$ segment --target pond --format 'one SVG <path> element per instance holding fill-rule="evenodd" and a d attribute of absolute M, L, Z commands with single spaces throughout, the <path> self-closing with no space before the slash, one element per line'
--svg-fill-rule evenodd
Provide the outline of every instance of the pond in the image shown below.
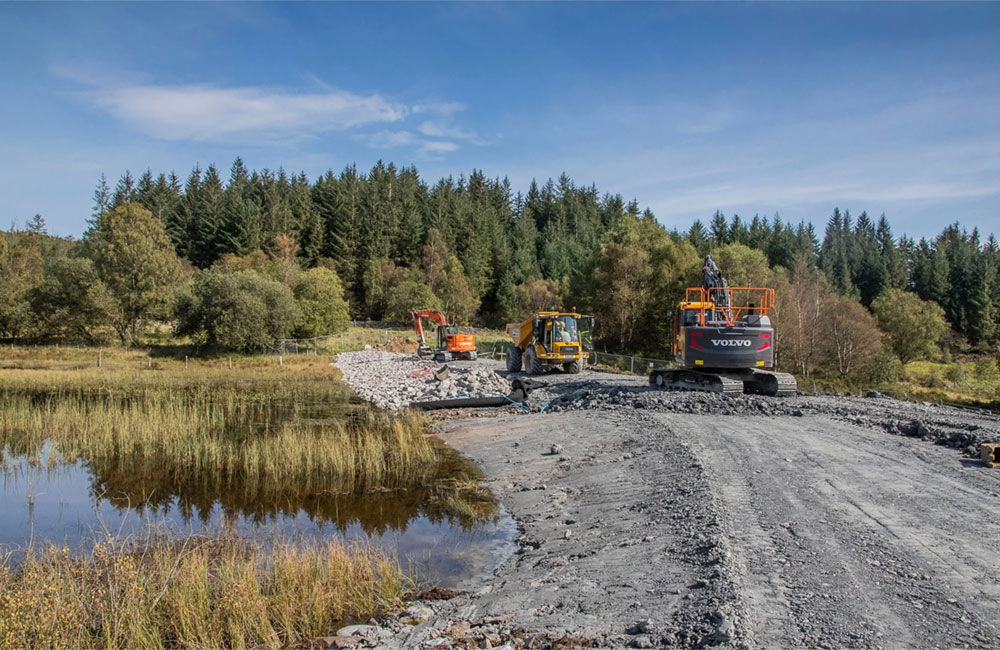
<path fill-rule="evenodd" d="M 407 477 L 348 484 L 313 472 L 301 480 L 276 480 L 267 474 L 216 466 L 200 457 L 183 459 L 168 445 L 150 446 L 136 440 L 124 445 L 119 431 L 111 444 L 93 433 L 84 436 L 55 417 L 76 409 L 92 423 L 122 410 L 149 407 L 144 400 L 86 396 L 70 398 L 38 394 L 0 400 L 0 408 L 41 412 L 17 421 L 7 418 L 0 430 L 0 546 L 16 556 L 30 545 L 57 544 L 83 549 L 106 530 L 117 537 L 142 537 L 153 527 L 179 535 L 231 532 L 266 543 L 270 540 L 307 540 L 333 537 L 375 544 L 398 554 L 404 566 L 422 583 L 473 589 L 513 552 L 517 526 L 492 495 L 478 484 L 481 474 L 476 466 L 434 437 L 427 437 L 433 456 Z M 283 397 L 245 407 L 229 402 L 211 434 L 240 444 L 273 435 L 291 425 L 296 435 L 324 437 L 333 425 L 352 420 L 361 407 L 351 398 L 320 403 L 313 399 L 293 400 Z M 173 409 L 169 417 L 203 424 L 206 419 Z M 122 426 L 118 420 L 109 419 L 109 427 Z"/>

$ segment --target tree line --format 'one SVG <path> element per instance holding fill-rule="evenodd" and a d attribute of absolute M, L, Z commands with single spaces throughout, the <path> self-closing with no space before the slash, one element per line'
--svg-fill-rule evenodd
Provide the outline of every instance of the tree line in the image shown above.
<path fill-rule="evenodd" d="M 237 158 L 225 181 L 216 166 L 195 167 L 184 182 L 174 174 L 124 174 L 112 189 L 102 175 L 97 185 L 87 230 L 79 241 L 46 236 L 41 216 L 0 236 L 0 264 L 9 279 L 0 309 L 0 332 L 11 339 L 94 339 L 111 330 L 126 344 L 136 341 L 147 323 L 170 320 L 174 333 L 211 346 L 251 350 L 278 336 L 324 334 L 345 326 L 349 319 L 406 321 L 410 307 L 440 308 L 456 322 L 495 327 L 551 305 L 575 306 L 597 316 L 597 345 L 605 350 L 667 357 L 672 337 L 671 314 L 685 286 L 697 285 L 703 255 L 712 253 L 732 283 L 776 287 L 780 363 L 802 374 L 882 372 L 896 362 L 927 356 L 941 350 L 997 351 L 1000 256 L 996 240 L 951 224 L 932 239 L 895 238 L 888 220 L 834 210 L 820 240 L 812 223 L 715 213 L 706 223 L 697 220 L 686 230 L 668 229 L 636 201 L 575 184 L 566 174 L 515 193 L 508 179 L 488 178 L 480 171 L 428 184 L 414 168 L 378 163 L 365 173 L 352 166 L 313 180 L 281 170 L 251 171 Z"/>

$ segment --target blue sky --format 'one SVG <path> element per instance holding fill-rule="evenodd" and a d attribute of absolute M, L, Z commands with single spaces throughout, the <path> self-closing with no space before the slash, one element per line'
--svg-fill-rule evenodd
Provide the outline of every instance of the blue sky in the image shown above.
<path fill-rule="evenodd" d="M 416 165 L 428 182 L 480 168 L 489 176 L 508 176 L 516 188 L 565 172 L 578 183 L 637 199 L 669 227 L 684 228 L 718 210 L 812 220 L 821 231 L 834 206 L 888 216 L 897 234 L 930 235 L 955 220 L 1000 235 L 1000 3 L 558 4 L 224 4 L 2 3 L 0 18 L 0 224 L 42 213 L 53 233 L 78 235 L 84 229 L 96 180 L 103 171 L 112 183 L 125 171 L 171 171 L 185 178 L 196 163 L 227 169 L 238 155 L 252 168 L 278 168 L 316 175 L 355 162 L 364 170 L 378 159 Z"/>

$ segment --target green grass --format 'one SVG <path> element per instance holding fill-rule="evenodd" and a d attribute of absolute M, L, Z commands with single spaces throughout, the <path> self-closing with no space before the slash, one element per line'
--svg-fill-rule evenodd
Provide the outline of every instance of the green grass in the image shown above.
<path fill-rule="evenodd" d="M 906 364 L 900 382 L 884 387 L 896 393 L 905 393 L 912 398 L 928 401 L 943 401 L 994 408 L 1000 407 L 1000 369 L 996 360 L 988 358 L 979 359 L 961 359 L 950 362 L 914 361 Z"/>

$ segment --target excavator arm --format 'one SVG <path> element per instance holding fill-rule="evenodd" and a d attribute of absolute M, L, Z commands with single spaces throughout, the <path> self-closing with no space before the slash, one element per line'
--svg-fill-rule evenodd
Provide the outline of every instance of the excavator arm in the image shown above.
<path fill-rule="evenodd" d="M 422 324 L 423 318 L 429 318 L 438 324 L 443 326 L 448 323 L 444 315 L 437 311 L 429 310 L 410 310 L 413 317 L 413 326 L 419 340 L 421 347 L 426 346 L 425 336 Z"/>

